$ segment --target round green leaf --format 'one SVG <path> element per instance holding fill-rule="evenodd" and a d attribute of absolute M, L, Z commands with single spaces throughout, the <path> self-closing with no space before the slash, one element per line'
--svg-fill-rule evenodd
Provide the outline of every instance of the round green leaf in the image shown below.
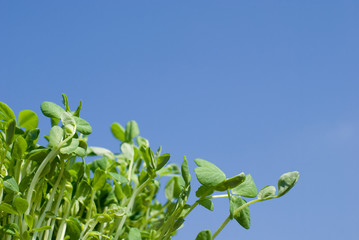
<path fill-rule="evenodd" d="M 29 205 L 27 201 L 24 199 L 20 197 L 16 197 L 13 201 L 13 206 L 19 213 L 20 214 L 24 214 L 26 211 Z"/>
<path fill-rule="evenodd" d="M 288 192 L 296 183 L 298 180 L 300 175 L 299 174 L 297 171 L 292 171 L 294 172 L 289 172 L 284 174 L 279 178 L 278 183 L 278 197 L 282 196 Z"/>
<path fill-rule="evenodd" d="M 77 127 L 77 131 L 85 135 L 88 135 L 92 133 L 92 128 L 89 123 L 85 120 L 81 118 L 74 116 L 74 118 L 76 122 Z"/>
<path fill-rule="evenodd" d="M 141 237 L 141 231 L 140 233 L 139 229 L 135 228 L 131 228 L 129 232 L 128 239 L 129 240 L 139 240 L 143 239 Z"/>
<path fill-rule="evenodd" d="M 5 122 L 11 119 L 15 119 L 15 115 L 14 113 L 8 105 L 2 102 L 0 102 L 0 121 L 5 121 Z"/>
<path fill-rule="evenodd" d="M 58 147 L 58 146 L 62 140 L 64 135 L 64 131 L 61 127 L 57 126 L 55 126 L 51 128 L 49 138 L 49 146 L 52 147 Z"/>
<path fill-rule="evenodd" d="M 119 123 L 115 122 L 116 123 L 112 123 L 111 127 L 111 131 L 115 138 L 116 138 L 121 141 L 125 141 L 125 130 Z"/>
<path fill-rule="evenodd" d="M 64 126 L 65 131 L 67 135 L 73 135 L 75 133 L 76 129 L 76 123 L 74 118 L 70 113 L 66 112 L 64 112 L 61 116 L 61 120 Z"/>
<path fill-rule="evenodd" d="M 40 107 L 43 114 L 48 117 L 52 118 L 61 119 L 61 115 L 66 111 L 58 105 L 54 103 L 45 101 L 45 102 L 42 103 Z"/>
<path fill-rule="evenodd" d="M 195 159 L 195 163 L 200 167 L 195 168 L 196 177 L 201 184 L 209 187 L 213 187 L 217 185 L 218 185 L 226 180 L 226 177 L 224 173 L 215 165 L 214 164 L 202 159 Z"/>
<path fill-rule="evenodd" d="M 15 159 L 22 159 L 22 157 L 25 152 L 27 148 L 27 143 L 25 139 L 21 136 L 18 136 L 15 140 L 13 146 L 12 153 L 12 157 Z"/>
<path fill-rule="evenodd" d="M 203 230 L 205 231 L 201 231 L 197 236 L 195 240 L 212 240 L 212 235 L 210 230 Z"/>
<path fill-rule="evenodd" d="M 136 121 L 132 120 L 130 121 L 126 124 L 125 137 L 126 141 L 129 142 L 140 133 L 138 126 Z"/>
<path fill-rule="evenodd" d="M 19 123 L 18 123 L 20 127 L 22 127 L 28 130 L 30 130 L 36 128 L 37 128 L 39 120 L 38 117 L 35 112 L 34 112 L 30 110 L 24 110 L 20 112 L 18 118 Z"/>
<path fill-rule="evenodd" d="M 267 199 L 272 197 L 275 196 L 276 190 L 275 186 L 269 185 L 264 187 L 259 191 L 258 195 L 258 199 Z"/>

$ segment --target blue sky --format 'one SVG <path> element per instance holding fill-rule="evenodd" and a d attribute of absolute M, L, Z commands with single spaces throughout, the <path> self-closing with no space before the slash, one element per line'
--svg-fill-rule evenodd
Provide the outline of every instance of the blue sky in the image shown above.
<path fill-rule="evenodd" d="M 141 135 L 149 139 L 154 147 L 162 145 L 164 151 L 172 153 L 171 161 L 180 164 L 184 154 L 189 159 L 193 177 L 194 159 L 200 157 L 215 163 L 229 176 L 242 172 L 251 173 L 258 187 L 276 183 L 281 173 L 297 170 L 302 174 L 295 188 L 283 198 L 251 206 L 252 225 L 250 230 L 244 230 L 235 222 L 230 222 L 216 240 L 238 239 L 302 239 L 356 239 L 359 234 L 358 224 L 359 116 L 359 61 L 358 1 L 199 1 L 0 1 L 0 66 L 1 100 L 18 112 L 24 109 L 31 109 L 41 115 L 39 107 L 43 100 L 61 103 L 61 93 L 67 94 L 74 109 L 80 100 L 84 101 L 82 116 L 90 122 L 94 130 L 88 144 L 105 147 L 117 152 L 120 146 L 111 135 L 110 126 L 114 120 L 123 124 L 133 119 L 139 123 Z M 194 239 L 198 232 L 204 229 L 215 231 L 228 214 L 228 200 L 215 200 L 215 212 L 199 208 L 189 215 L 184 227 L 174 239 Z M 49 123 L 45 117 L 40 117 L 42 136 L 49 130 Z"/>

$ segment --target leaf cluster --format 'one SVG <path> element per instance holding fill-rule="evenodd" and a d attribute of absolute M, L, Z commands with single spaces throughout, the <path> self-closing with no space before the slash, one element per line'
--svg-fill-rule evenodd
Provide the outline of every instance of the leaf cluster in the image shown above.
<path fill-rule="evenodd" d="M 171 239 L 183 225 L 187 216 L 199 205 L 213 211 L 214 206 L 212 198 L 230 198 L 230 214 L 224 223 L 212 234 L 210 230 L 201 231 L 196 239 L 214 239 L 228 222 L 234 218 L 244 228 L 250 228 L 250 214 L 248 206 L 253 203 L 281 197 L 292 188 L 299 178 L 298 172 L 290 172 L 282 175 L 278 181 L 278 195 L 274 186 L 266 186 L 258 192 L 251 175 L 242 173 L 229 178 L 214 164 L 202 159 L 194 159 L 197 166 L 194 170 L 197 178 L 201 185 L 195 193 L 198 198 L 192 205 L 187 203 L 191 190 L 191 177 L 186 156 L 180 166 L 170 162 L 170 153 L 162 153 L 161 146 L 154 151 L 148 140 L 140 135 L 139 127 L 135 121 L 130 121 L 124 126 L 116 122 L 111 125 L 111 132 L 120 143 L 120 152 L 113 152 L 102 147 L 88 146 L 87 140 L 92 131 L 90 124 L 80 116 L 82 101 L 75 111 L 71 111 L 67 96 L 63 94 L 63 107 L 51 102 L 42 102 L 41 107 L 42 114 L 50 119 L 51 125 L 50 133 L 44 136 L 49 143 L 45 146 L 38 145 L 40 133 L 38 117 L 32 110 L 23 110 L 16 116 L 9 106 L 0 101 L 0 238 L 28 240 L 33 239 L 95 239 L 162 240 Z M 165 184 L 164 193 L 166 201 L 162 202 L 158 200 L 161 184 Z M 86 161 L 86 157 L 93 157 L 91 162 Z M 256 198 L 250 202 L 244 198 Z M 214 194 L 222 191 L 222 195 Z"/>

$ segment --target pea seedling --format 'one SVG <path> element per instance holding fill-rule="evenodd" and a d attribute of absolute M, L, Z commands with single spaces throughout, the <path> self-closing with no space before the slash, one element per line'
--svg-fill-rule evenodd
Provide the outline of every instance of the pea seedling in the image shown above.
<path fill-rule="evenodd" d="M 167 240 L 172 238 L 184 223 L 187 216 L 199 205 L 213 211 L 214 205 L 211 199 L 220 198 L 228 198 L 230 203 L 229 215 L 213 234 L 210 230 L 200 231 L 195 240 L 214 240 L 230 220 L 235 220 L 247 230 L 250 226 L 250 204 L 280 197 L 287 193 L 297 182 L 299 175 L 296 171 L 283 174 L 278 181 L 278 194 L 275 187 L 270 185 L 258 191 L 251 175 L 242 173 L 229 178 L 214 164 L 202 159 L 194 159 L 197 166 L 194 171 L 201 186 L 194 192 L 198 199 L 192 204 L 187 203 L 191 188 L 191 177 L 186 156 L 180 167 L 175 164 L 168 164 L 170 153 L 163 153 L 160 146 L 155 152 L 150 146 L 148 140 L 140 136 L 136 121 L 129 121 L 124 128 L 118 123 L 111 124 L 111 130 L 115 138 L 121 142 L 121 153 L 114 153 L 102 147 L 89 147 L 86 140 L 92 131 L 90 124 L 80 117 L 82 101 L 75 111 L 71 111 L 67 97 L 63 94 L 63 107 L 51 102 L 42 102 L 41 107 L 42 113 L 51 120 L 52 127 L 49 134 L 45 136 L 48 142 L 47 146 L 42 146 L 37 143 L 40 132 L 38 128 L 38 116 L 32 110 L 24 110 L 19 113 L 17 118 L 12 110 L 4 103 L 0 102 L 0 239 L 38 240 L 89 239 Z M 166 202 L 160 202 L 157 198 L 160 186 L 165 176 L 169 179 L 165 184 Z M 88 156 L 95 156 L 95 160 L 88 163 L 84 160 Z"/>

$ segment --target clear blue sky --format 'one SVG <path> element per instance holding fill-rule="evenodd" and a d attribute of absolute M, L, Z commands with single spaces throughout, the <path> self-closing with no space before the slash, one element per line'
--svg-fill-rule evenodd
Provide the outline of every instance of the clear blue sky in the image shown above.
<path fill-rule="evenodd" d="M 180 164 L 184 154 L 189 158 L 193 176 L 194 158 L 200 157 L 215 163 L 229 176 L 242 172 L 251 173 L 259 188 L 276 182 L 281 173 L 297 170 L 301 173 L 300 181 L 288 195 L 280 199 L 251 206 L 252 226 L 250 230 L 245 230 L 232 221 L 219 236 L 218 240 L 252 239 L 301 240 L 305 239 L 354 240 L 359 236 L 358 180 L 359 160 L 359 1 L 308 0 L 248 1 L 233 0 L 217 1 L 212 0 L 200 1 L 20 1 L 1 0 L 0 5 L 0 65 L 1 101 L 11 106 L 17 113 L 24 109 L 33 109 L 41 116 L 39 106 L 43 100 L 61 103 L 61 93 L 66 93 L 74 109 L 81 99 L 84 103 L 82 116 L 90 122 L 94 130 L 88 143 L 118 151 L 119 145 L 110 133 L 110 123 L 117 121 L 123 124 L 133 119 L 139 123 L 141 135 L 150 139 L 152 147 L 163 145 L 164 151 L 172 154 L 171 161 Z M 214 213 L 198 207 L 174 240 L 194 239 L 199 231 L 205 229 L 215 230 L 228 215 L 228 201 L 216 200 Z M 45 117 L 40 117 L 42 136 L 48 132 L 49 124 Z"/>

